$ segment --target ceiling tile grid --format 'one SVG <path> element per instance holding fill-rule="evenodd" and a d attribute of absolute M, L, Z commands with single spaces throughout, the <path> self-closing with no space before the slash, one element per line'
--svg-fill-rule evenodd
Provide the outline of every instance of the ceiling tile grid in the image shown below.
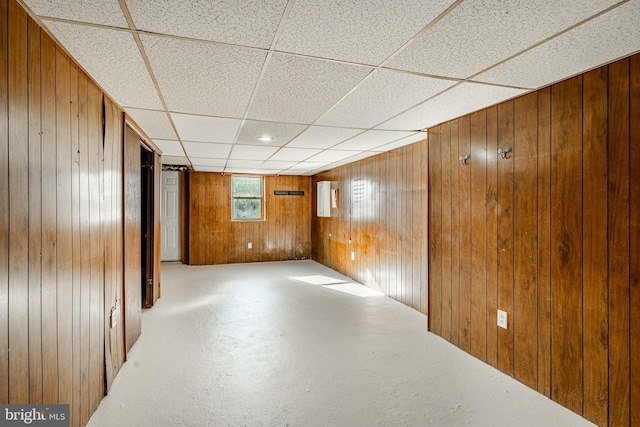
<path fill-rule="evenodd" d="M 316 149 L 294 148 L 284 147 L 277 152 L 270 158 L 267 160 L 288 161 L 303 161 L 317 154 L 323 150 Z"/>
<path fill-rule="evenodd" d="M 488 71 L 477 76 L 473 80 L 510 85 L 518 84 L 533 88 L 538 88 L 612 61 L 640 50 L 640 0 L 633 0 L 547 42 Z"/>
<path fill-rule="evenodd" d="M 526 92 L 525 90 L 474 83 L 462 83 L 418 106 L 377 127 L 379 129 L 401 129 L 405 128 L 424 129 L 498 103 Z"/>
<path fill-rule="evenodd" d="M 282 146 L 286 144 L 308 127 L 304 125 L 286 123 L 245 120 L 242 125 L 235 144 L 247 145 L 268 146 Z M 262 140 L 258 138 L 273 138 L 270 140 Z"/>
<path fill-rule="evenodd" d="M 45 21 L 47 26 L 55 36 L 78 62 L 117 103 L 124 107 L 131 107 L 151 109 L 163 109 L 162 104 L 133 37 L 130 33 L 114 30 L 50 21 Z M 126 64 L 126 66 L 114 66 L 114 64 Z"/>
<path fill-rule="evenodd" d="M 137 125 L 141 127 L 150 138 L 155 139 L 176 140 L 177 137 L 165 111 L 156 111 L 140 109 L 125 108 L 126 113 L 135 121 Z"/>
<path fill-rule="evenodd" d="M 277 50 L 297 53 L 324 58 L 338 59 L 356 63 L 378 65 L 454 2 L 453 0 L 397 0 L 391 1 L 375 0 L 346 1 L 342 0 L 296 0 L 276 46 Z"/>
<path fill-rule="evenodd" d="M 435 75 L 462 78 L 466 78 L 531 46 L 552 36 L 616 3 L 618 0 L 508 0 L 466 0 L 394 58 L 386 65 L 390 67 Z"/>
<path fill-rule="evenodd" d="M 326 149 L 333 146 L 354 136 L 363 132 L 363 129 L 350 129 L 319 126 L 309 126 L 306 130 L 287 145 L 287 147 L 310 148 Z"/>
<path fill-rule="evenodd" d="M 161 159 L 162 164 L 173 165 L 184 165 L 188 166 L 190 163 L 187 157 L 181 156 L 170 156 L 162 154 Z"/>
<path fill-rule="evenodd" d="M 185 153 L 180 142 L 173 140 L 153 139 L 153 142 L 159 147 L 162 152 L 162 156 L 185 156 Z"/>
<path fill-rule="evenodd" d="M 268 159 L 278 150 L 278 147 L 262 146 L 234 145 L 233 149 L 229 158 L 231 159 L 248 160 L 259 160 L 264 161 Z"/>
<path fill-rule="evenodd" d="M 371 150 L 375 148 L 399 139 L 407 137 L 412 135 L 412 132 L 375 130 L 369 130 L 347 141 L 337 145 L 332 149 L 351 150 Z"/>
<path fill-rule="evenodd" d="M 233 118 L 242 118 L 246 109 L 266 58 L 266 53 L 256 50 L 201 42 L 142 35 L 141 39 L 168 107 L 170 111 Z"/>
<path fill-rule="evenodd" d="M 311 124 L 328 109 L 345 95 L 371 72 L 372 68 L 350 65 L 311 58 L 306 58 L 290 55 L 274 54 L 268 64 L 267 68 L 248 113 L 247 118 L 253 119 L 294 123 Z"/>
<path fill-rule="evenodd" d="M 118 0 L 85 0 L 79 1 L 67 0 L 63 1 L 41 0 L 25 0 L 25 3 L 38 15 L 45 17 L 57 18 L 123 28 L 128 28 L 127 22 L 123 14 Z"/>
<path fill-rule="evenodd" d="M 288 0 L 271 0 L 249 1 L 225 0 L 192 1 L 176 0 L 126 0 L 129 11 L 137 28 L 146 31 L 163 34 L 167 34 L 197 39 L 208 40 L 240 45 L 266 48 L 270 46 L 286 7 Z"/>
<path fill-rule="evenodd" d="M 373 127 L 437 94 L 456 83 L 450 80 L 436 79 L 379 69 L 374 72 L 353 91 L 319 119 L 315 124 L 333 126 L 367 128 Z"/>
<path fill-rule="evenodd" d="M 240 119 L 233 119 L 172 113 L 171 117 L 181 138 L 185 140 L 196 142 L 212 142 L 232 144 L 242 122 Z"/>
<path fill-rule="evenodd" d="M 187 142 L 183 142 L 187 155 L 191 158 L 193 157 L 208 158 L 227 159 L 231 151 L 232 145 L 230 144 L 223 144 L 185 141 Z"/>

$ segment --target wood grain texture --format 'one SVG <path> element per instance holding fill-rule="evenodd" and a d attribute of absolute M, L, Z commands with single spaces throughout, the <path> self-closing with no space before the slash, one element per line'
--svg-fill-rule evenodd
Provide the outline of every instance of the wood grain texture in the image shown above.
<path fill-rule="evenodd" d="M 140 148 L 141 141 L 139 135 L 126 125 L 124 141 L 124 219 L 124 299 L 123 303 L 125 331 L 125 348 L 127 353 L 141 334 L 141 330 L 141 236 L 141 171 Z"/>
<path fill-rule="evenodd" d="M 230 262 L 251 262 L 311 258 L 311 230 L 309 214 L 311 210 L 311 178 L 294 176 L 265 176 L 265 190 L 266 222 L 248 222 L 232 221 L 230 208 L 231 198 L 230 176 L 213 173 L 190 173 L 188 187 L 189 207 L 189 231 L 185 238 L 189 246 L 188 255 L 188 262 L 193 265 L 210 264 L 222 264 Z M 304 196 L 274 196 L 274 190 L 301 190 L 305 192 Z M 252 250 L 247 248 L 249 242 L 253 244 Z M 305 222 L 309 225 L 297 225 Z"/>
<path fill-rule="evenodd" d="M 551 173 L 551 196 L 553 201 L 551 215 L 552 354 L 552 398 L 577 413 L 582 413 L 583 394 L 582 301 L 582 162 L 582 117 L 581 113 L 582 97 L 582 75 L 553 86 L 552 90 Z"/>
<path fill-rule="evenodd" d="M 32 18 L 28 18 L 28 55 L 29 131 L 28 139 L 29 143 L 29 242 L 29 360 L 30 402 L 38 404 L 43 402 L 42 328 L 41 308 L 42 304 L 41 293 L 42 269 L 42 182 L 41 105 L 41 60 L 40 41 L 41 29 Z"/>
<path fill-rule="evenodd" d="M 630 418 L 630 344 L 629 340 L 630 324 L 630 284 L 629 280 L 630 268 L 630 218 L 629 191 L 630 187 L 629 132 L 630 113 L 629 108 L 629 59 L 625 59 L 609 65 L 608 94 L 609 127 L 608 132 L 608 201 L 609 205 L 608 216 L 609 303 L 609 425 L 614 426 L 628 425 Z"/>
<path fill-rule="evenodd" d="M 486 110 L 477 112 L 470 115 L 470 130 L 471 134 L 470 149 L 472 160 L 470 164 L 471 171 L 471 192 L 470 196 L 471 206 L 471 272 L 470 349 L 471 354 L 483 361 L 487 361 L 487 243 L 487 154 L 487 117 Z"/>
<path fill-rule="evenodd" d="M 460 234 L 459 247 L 460 253 L 459 278 L 460 312 L 459 331 L 459 347 L 469 353 L 471 344 L 471 285 L 473 273 L 472 268 L 472 247 L 471 243 L 472 237 L 471 198 L 471 162 L 473 162 L 473 156 L 471 152 L 470 115 L 459 118 L 459 155 L 471 154 L 471 158 L 465 167 L 458 162 L 459 190 L 459 226 Z"/>
<path fill-rule="evenodd" d="M 498 309 L 505 311 L 511 320 L 511 324 L 508 329 L 498 328 L 498 368 L 509 375 L 513 375 L 514 358 L 513 305 L 514 265 L 513 243 L 514 229 L 513 207 L 514 201 L 513 176 L 514 172 L 513 157 L 506 159 L 498 158 L 498 293 Z M 514 101 L 509 101 L 498 105 L 498 148 L 503 148 L 514 147 Z"/>
<path fill-rule="evenodd" d="M 631 309 L 630 318 L 631 363 L 630 368 L 631 397 L 630 406 L 630 425 L 635 426 L 640 425 L 640 151 L 636 149 L 630 149 L 630 271 L 630 305 Z M 640 55 L 635 55 L 630 58 L 630 117 L 638 117 L 640 113 Z M 640 121 L 635 119 L 630 121 L 630 147 L 640 147 Z"/>
<path fill-rule="evenodd" d="M 583 229 L 584 288 L 583 299 L 584 330 L 589 332 L 584 334 L 584 411 L 583 416 L 598 425 L 606 425 L 608 421 L 607 405 L 608 395 L 608 322 L 607 219 L 607 99 L 601 95 L 607 92 L 607 84 L 608 70 L 606 66 L 585 74 L 583 84 Z"/>
<path fill-rule="evenodd" d="M 538 174 L 537 178 L 538 194 L 537 226 L 538 240 L 538 378 L 537 391 L 551 398 L 551 247 L 551 149 L 551 91 L 549 87 L 538 91 Z"/>
<path fill-rule="evenodd" d="M 514 313 L 513 318 L 514 340 L 514 377 L 530 387 L 535 389 L 538 380 L 537 375 L 538 366 L 537 355 L 537 256 L 538 252 L 537 241 L 537 159 L 537 92 L 533 93 L 515 99 L 515 139 L 513 156 L 514 170 Z"/>
<path fill-rule="evenodd" d="M 429 137 L 429 180 L 430 184 L 429 199 L 430 210 L 429 215 L 429 234 L 430 238 L 429 251 L 429 272 L 430 277 L 429 288 L 429 330 L 434 333 L 440 335 L 442 322 L 442 266 L 443 262 L 442 257 L 442 238 L 441 227 L 443 211 L 442 204 L 442 189 L 443 185 L 441 160 L 442 156 L 441 133 L 441 127 L 439 126 L 430 130 Z"/>
<path fill-rule="evenodd" d="M 486 152 L 486 171 L 487 175 L 486 208 L 487 221 L 486 226 L 486 245 L 487 249 L 486 258 L 486 289 L 487 353 L 487 361 L 492 367 L 497 367 L 498 336 L 497 317 L 498 291 L 497 285 L 498 267 L 497 263 L 498 211 L 498 193 L 497 180 L 498 176 L 497 151 L 498 146 L 497 123 L 497 107 L 492 107 L 487 110 L 486 122 L 487 126 L 486 135 L 487 139 Z"/>
<path fill-rule="evenodd" d="M 8 118 L 9 196 L 9 247 L 8 292 L 9 308 L 8 312 L 9 376 L 9 403 L 22 403 L 29 400 L 29 283 L 28 279 L 29 269 L 28 236 L 28 187 L 29 183 L 28 166 L 29 159 L 28 140 L 28 93 L 27 70 L 27 13 L 16 3 L 12 0 L 9 4 L 9 38 L 8 42 L 9 70 L 8 94 L 9 98 Z"/>
<path fill-rule="evenodd" d="M 450 122 L 451 159 L 453 166 L 451 179 L 452 181 L 452 193 L 451 208 L 444 211 L 443 214 L 450 212 L 452 223 L 451 280 L 451 342 L 455 345 L 459 345 L 460 319 L 460 254 L 460 241 L 461 237 L 460 222 L 460 168 L 458 159 L 462 155 L 459 149 L 459 120 L 454 120 Z"/>
<path fill-rule="evenodd" d="M 452 291 L 453 281 L 452 262 L 453 240 L 453 229 L 452 216 L 450 212 L 444 211 L 441 216 L 440 225 L 440 232 L 442 233 L 441 256 L 442 260 L 441 287 L 442 326 L 441 331 L 441 336 L 445 339 L 450 341 L 452 332 Z M 453 190 L 452 187 L 452 175 L 454 171 L 457 171 L 458 163 L 452 161 L 451 131 L 449 122 L 441 126 L 441 138 L 440 142 L 441 148 L 442 185 L 441 202 L 443 209 L 452 205 Z"/>
<path fill-rule="evenodd" d="M 8 63 L 9 59 L 8 50 L 8 25 L 0 27 L 0 170 L 2 174 L 0 181 L 0 404 L 8 404 L 9 400 L 9 287 L 8 279 L 9 263 L 9 134 L 8 130 L 9 122 L 8 102 L 9 98 L 8 78 L 9 72 Z M 0 19 L 8 24 L 8 0 L 0 1 Z"/>

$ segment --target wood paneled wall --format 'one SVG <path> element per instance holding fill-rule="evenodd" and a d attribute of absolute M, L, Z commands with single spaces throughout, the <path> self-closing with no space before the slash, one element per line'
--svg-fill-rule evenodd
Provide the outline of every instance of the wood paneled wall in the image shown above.
<path fill-rule="evenodd" d="M 123 235 L 122 220 L 122 141 L 123 113 L 89 78 L 14 0 L 0 0 L 0 185 L 0 403 L 70 403 L 72 426 L 85 425 L 124 361 L 122 320 L 113 330 L 108 323 L 110 308 L 121 304 Z"/>
<path fill-rule="evenodd" d="M 468 352 L 599 425 L 623 426 L 640 425 L 640 266 L 640 116 L 640 55 L 636 55 L 518 98 L 435 127 L 429 131 L 430 233 L 430 330 Z M 508 330 L 496 327 L 496 309 L 508 311 Z M 509 159 L 498 157 L 497 148 L 514 147 Z M 472 156 L 469 166 L 461 166 L 457 156 L 468 153 Z"/>
<path fill-rule="evenodd" d="M 186 231 L 181 236 L 188 246 L 186 253 L 183 248 L 183 262 L 193 265 L 304 259 L 311 257 L 311 178 L 299 176 L 265 176 L 265 194 L 266 220 L 257 222 L 231 221 L 231 175 L 227 174 L 193 172 L 188 174 L 188 179 L 183 179 L 184 184 L 182 198 L 190 207 L 181 211 L 187 215 L 184 219 Z M 304 196 L 274 196 L 274 190 L 304 190 Z M 252 243 L 252 249 L 247 248 L 248 242 Z"/>
<path fill-rule="evenodd" d="M 423 313 L 427 312 L 428 245 L 427 224 L 428 207 L 427 182 L 427 145 L 425 141 L 372 157 L 317 175 L 313 177 L 314 192 L 312 217 L 313 259 L 338 271 Z M 331 181 L 331 187 L 338 190 L 338 208 L 331 208 L 331 217 L 316 217 L 316 185 L 317 181 Z"/>

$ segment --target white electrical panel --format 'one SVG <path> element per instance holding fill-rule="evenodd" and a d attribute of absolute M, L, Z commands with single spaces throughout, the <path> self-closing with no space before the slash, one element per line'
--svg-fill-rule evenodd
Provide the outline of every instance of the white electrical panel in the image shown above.
<path fill-rule="evenodd" d="M 331 203 L 331 181 L 321 181 L 317 183 L 317 217 L 330 217 Z"/>

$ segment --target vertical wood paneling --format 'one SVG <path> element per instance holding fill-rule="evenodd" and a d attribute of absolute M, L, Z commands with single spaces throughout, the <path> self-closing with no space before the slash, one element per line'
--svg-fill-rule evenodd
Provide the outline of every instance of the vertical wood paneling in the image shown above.
<path fill-rule="evenodd" d="M 71 61 L 59 46 L 56 50 L 56 97 L 57 179 L 56 193 L 57 197 L 57 275 L 58 283 L 57 294 L 58 306 L 65 309 L 59 310 L 57 318 L 58 326 L 58 375 L 59 397 L 60 402 L 71 402 L 73 389 L 71 364 L 72 358 L 72 287 L 73 275 L 72 252 L 72 220 L 71 197 L 71 169 L 72 161 L 70 103 L 70 75 Z"/>
<path fill-rule="evenodd" d="M 472 234 L 471 211 L 471 164 L 474 158 L 471 152 L 470 133 L 470 116 L 467 115 L 459 119 L 459 152 L 461 156 L 469 154 L 472 156 L 467 165 L 458 164 L 459 188 L 459 221 L 460 239 L 459 248 L 460 252 L 459 263 L 459 294 L 460 304 L 459 311 L 460 315 L 459 328 L 459 347 L 468 352 L 470 351 L 471 339 L 471 285 L 473 273 L 472 268 L 472 249 L 471 244 Z"/>
<path fill-rule="evenodd" d="M 459 175 L 461 166 L 458 159 L 462 155 L 459 150 L 459 120 L 450 121 L 451 161 L 453 166 L 452 171 L 452 201 L 450 210 L 443 206 L 444 211 L 443 215 L 451 214 L 452 222 L 452 240 L 451 281 L 451 342 L 456 345 L 459 345 L 460 318 L 460 244 L 461 240 L 460 219 L 460 184 Z"/>
<path fill-rule="evenodd" d="M 514 308 L 513 314 L 514 344 L 514 377 L 534 389 L 537 385 L 537 311 L 537 219 L 537 93 L 534 92 L 515 99 L 515 145 L 513 154 L 514 174 Z"/>
<path fill-rule="evenodd" d="M 631 288 L 630 303 L 631 354 L 630 377 L 631 388 L 630 417 L 630 425 L 635 426 L 640 425 L 640 356 L 640 306 L 640 151 L 636 148 L 640 146 L 640 120 L 632 119 L 630 123 L 630 202 L 631 206 L 630 213 L 630 284 Z M 636 55 L 630 58 L 630 117 L 638 118 L 640 114 L 640 55 Z"/>
<path fill-rule="evenodd" d="M 428 238 L 429 240 L 428 227 L 429 210 L 428 197 L 428 141 L 423 141 L 419 143 L 421 150 L 420 174 L 421 196 L 421 214 L 419 220 L 421 224 L 421 236 L 420 240 L 421 250 L 420 262 L 421 268 L 420 289 L 421 287 L 421 304 L 420 311 L 428 315 L 428 296 L 429 276 L 428 261 L 429 257 L 428 246 Z M 380 247 L 379 250 L 382 254 L 384 250 L 383 246 L 385 241 L 386 233 L 378 233 L 383 237 L 382 241 L 378 243 Z M 383 175 L 380 185 L 383 189 L 386 182 Z M 386 232 L 386 218 L 383 218 L 383 227 Z M 382 161 L 387 157 L 379 157 Z M 385 203 L 382 198 L 380 204 Z M 380 212 L 383 211 L 381 206 Z"/>
<path fill-rule="evenodd" d="M 487 108 L 487 129 L 486 164 L 487 172 L 486 211 L 487 218 L 486 233 L 487 243 L 486 266 L 487 332 L 487 363 L 497 368 L 498 331 L 497 322 L 497 308 L 498 298 L 497 277 L 498 273 L 497 266 L 497 243 L 498 223 L 497 216 L 498 212 L 497 185 L 498 167 L 497 163 L 498 159 L 497 154 L 498 143 L 497 126 L 497 107 Z"/>
<path fill-rule="evenodd" d="M 57 169 L 56 154 L 57 150 L 56 129 L 56 107 L 55 90 L 56 86 L 55 71 L 56 67 L 55 42 L 43 32 L 41 41 L 42 103 L 42 206 L 47 208 L 42 210 L 42 240 L 43 244 L 42 253 L 42 341 L 43 375 L 43 402 L 58 402 L 58 377 L 57 316 L 58 311 L 56 274 L 57 256 L 56 248 L 57 244 L 57 235 L 56 226 L 57 222 L 56 199 L 56 179 Z"/>
<path fill-rule="evenodd" d="M 442 276 L 441 295 L 442 319 L 441 336 L 447 340 L 451 341 L 452 317 L 452 286 L 453 282 L 452 275 L 452 230 L 453 226 L 452 221 L 452 216 L 445 211 L 441 216 L 440 225 L 442 236 L 441 254 L 442 262 Z M 457 168 L 457 164 L 452 162 L 452 154 L 450 125 L 447 123 L 441 127 L 441 140 L 442 188 L 441 203 L 443 208 L 452 205 L 452 174 Z"/>
<path fill-rule="evenodd" d="M 509 375 L 513 375 L 514 356 L 513 351 L 513 319 L 514 315 L 513 304 L 514 263 L 513 254 L 513 205 L 514 201 L 513 186 L 513 156 L 508 159 L 498 158 L 498 273 L 498 309 L 506 311 L 511 323 L 507 329 L 498 328 L 498 368 Z M 509 101 L 498 105 L 498 148 L 505 148 L 512 147 L 516 149 L 514 142 L 514 101 Z"/>
<path fill-rule="evenodd" d="M 553 381 L 552 398 L 575 412 L 582 413 L 583 394 L 582 327 L 582 148 L 582 121 L 581 112 L 582 90 L 582 76 L 554 85 L 552 89 L 552 127 L 551 194 L 553 202 L 551 213 L 551 252 L 552 316 L 552 377 Z"/>
<path fill-rule="evenodd" d="M 628 425 L 630 418 L 630 344 L 629 340 L 630 322 L 630 293 L 629 278 L 630 244 L 629 191 L 630 187 L 629 136 L 629 58 L 610 64 L 608 85 L 609 91 L 608 118 L 609 122 L 608 135 L 608 173 L 609 209 L 608 214 L 609 230 L 608 243 L 609 267 L 609 343 L 610 347 L 609 358 L 609 423 L 613 426 Z"/>
<path fill-rule="evenodd" d="M 470 150 L 472 157 L 470 164 L 471 180 L 471 192 L 470 196 L 471 206 L 471 286 L 470 353 L 483 361 L 487 361 L 487 311 L 486 302 L 487 290 L 487 248 L 486 244 L 487 238 L 485 225 L 487 221 L 487 166 L 486 139 L 487 131 L 486 124 L 487 118 L 486 109 L 472 114 L 470 118 L 471 134 L 471 141 Z"/>
<path fill-rule="evenodd" d="M 538 174 L 537 178 L 538 196 L 538 222 L 537 226 L 538 240 L 538 380 L 537 391 L 551 398 L 551 247 L 551 120 L 551 91 L 549 87 L 538 91 Z"/>
<path fill-rule="evenodd" d="M 125 129 L 124 148 L 124 209 L 125 213 L 124 232 L 124 296 L 125 348 L 127 353 L 141 334 L 141 330 L 141 230 L 141 164 L 140 153 L 141 145 L 140 136 L 127 125 Z"/>
<path fill-rule="evenodd" d="M 607 99 L 601 95 L 607 92 L 607 66 L 585 73 L 583 83 L 583 214 L 583 248 L 584 270 L 583 308 L 584 330 L 589 332 L 584 334 L 584 417 L 599 425 L 606 425 L 608 418 L 607 405 L 602 403 L 607 402 L 608 372 L 608 347 L 607 236 Z"/>
<path fill-rule="evenodd" d="M 429 163 L 430 179 L 429 204 L 431 208 L 429 214 L 429 234 L 430 238 L 429 255 L 429 269 L 430 273 L 429 292 L 429 331 L 441 335 L 442 315 L 442 265 L 443 263 L 441 227 L 442 219 L 442 187 L 443 189 L 441 154 L 442 150 L 441 137 L 441 127 L 439 126 L 432 129 L 429 134 Z"/>
<path fill-rule="evenodd" d="M 0 232 L 0 404 L 7 404 L 9 400 L 9 287 L 8 279 L 9 261 L 9 134 L 8 130 L 9 122 L 8 101 L 9 97 L 8 90 L 8 58 L 8 25 L 0 27 L 0 174 Z M 8 23 L 8 1 L 0 1 L 0 19 Z"/>
<path fill-rule="evenodd" d="M 41 317 L 42 245 L 42 206 L 41 199 L 42 191 L 41 120 L 41 62 L 40 39 L 41 29 L 32 19 L 28 17 L 28 51 L 29 133 L 29 275 L 29 358 L 30 402 L 37 404 L 43 402 L 42 371 L 42 322 Z"/>
<path fill-rule="evenodd" d="M 28 229 L 28 181 L 29 148 L 27 143 L 29 131 L 28 126 L 27 40 L 27 14 L 15 1 L 9 1 L 9 81 L 8 88 L 9 104 L 8 113 L 9 201 L 9 255 L 8 284 L 9 314 L 8 318 L 9 330 L 8 340 L 9 346 L 9 403 L 22 403 L 29 401 L 29 349 L 28 345 L 29 305 L 29 264 Z"/>

